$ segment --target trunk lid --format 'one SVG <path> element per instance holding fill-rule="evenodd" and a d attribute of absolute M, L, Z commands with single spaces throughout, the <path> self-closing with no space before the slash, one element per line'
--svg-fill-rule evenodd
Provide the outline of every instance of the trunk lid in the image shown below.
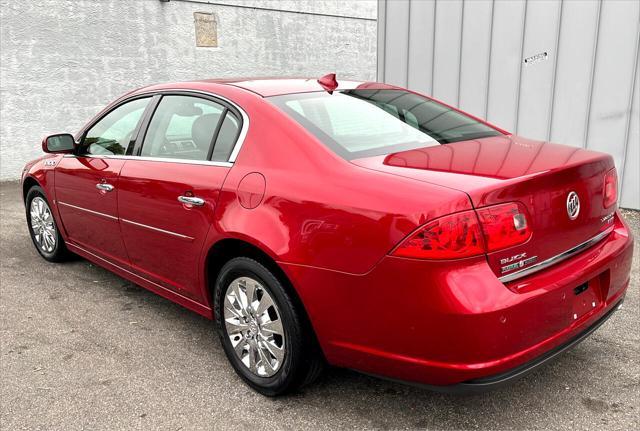
<path fill-rule="evenodd" d="M 579 148 L 530 140 L 514 136 L 501 136 L 453 143 L 384 155 L 358 159 L 351 161 L 358 166 L 407 177 L 456 189 L 468 194 L 475 208 L 509 202 L 521 202 L 528 210 L 527 218 L 533 234 L 526 243 L 487 254 L 489 264 L 497 276 L 501 277 L 544 261 L 567 251 L 591 239 L 607 228 L 613 221 L 614 206 L 605 209 L 603 203 L 604 175 L 614 167 L 613 159 L 608 155 Z M 570 218 L 567 202 L 570 192 L 575 192 L 579 201 L 579 211 L 575 219 Z"/>

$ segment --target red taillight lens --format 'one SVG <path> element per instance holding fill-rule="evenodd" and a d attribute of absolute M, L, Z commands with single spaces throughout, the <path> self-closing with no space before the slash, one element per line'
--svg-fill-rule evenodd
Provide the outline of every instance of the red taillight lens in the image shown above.
<path fill-rule="evenodd" d="M 617 173 L 615 167 L 605 174 L 604 183 L 603 202 L 604 208 L 608 208 L 615 204 L 617 200 L 617 196 L 618 192 L 617 187 Z"/>
<path fill-rule="evenodd" d="M 531 228 L 528 223 L 527 212 L 524 206 L 518 203 L 508 203 L 481 208 L 477 210 L 478 216 L 482 227 L 487 253 L 506 248 L 526 242 L 530 238 L 532 234 Z"/>
<path fill-rule="evenodd" d="M 526 208 L 520 203 L 507 203 L 453 214 L 436 219 L 428 223 L 401 243 L 391 254 L 397 256 L 424 259 L 454 259 L 475 256 L 524 243 L 531 237 L 532 233 L 529 223 Z"/>
<path fill-rule="evenodd" d="M 391 254 L 397 256 L 427 259 L 453 259 L 478 255 L 485 253 L 482 239 L 482 235 L 476 214 L 472 210 L 453 214 L 436 219 L 428 223 L 400 244 Z"/>

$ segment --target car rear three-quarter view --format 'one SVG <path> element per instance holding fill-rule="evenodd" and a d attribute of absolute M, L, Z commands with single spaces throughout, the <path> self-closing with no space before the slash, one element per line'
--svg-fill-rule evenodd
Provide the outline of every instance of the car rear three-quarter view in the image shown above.
<path fill-rule="evenodd" d="M 382 377 L 426 385 L 442 390 L 475 390 L 496 386 L 528 372 L 585 338 L 620 306 L 629 283 L 633 239 L 617 208 L 617 174 L 611 155 L 518 137 L 429 97 L 386 84 L 340 81 L 329 75 L 319 79 L 212 80 L 158 85 L 136 90 L 116 100 L 75 135 L 52 135 L 43 141 L 44 156 L 26 165 L 22 178 L 28 226 L 37 251 L 48 261 L 61 261 L 72 252 L 215 321 L 222 345 L 231 364 L 248 385 L 266 395 L 282 394 L 314 381 L 327 363 Z"/>

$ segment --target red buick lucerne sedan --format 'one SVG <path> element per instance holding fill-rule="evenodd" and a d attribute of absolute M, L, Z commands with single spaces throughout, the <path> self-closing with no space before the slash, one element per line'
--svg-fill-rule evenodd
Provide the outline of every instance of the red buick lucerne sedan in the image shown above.
<path fill-rule="evenodd" d="M 443 390 L 479 390 L 505 383 L 544 363 L 588 336 L 620 306 L 629 283 L 633 239 L 617 208 L 617 176 L 612 157 L 602 153 L 519 137 L 424 95 L 398 87 L 372 82 L 337 81 L 331 74 L 319 79 L 266 79 L 208 80 L 150 86 L 128 93 L 105 108 L 76 135 L 56 134 L 43 139 L 44 156 L 26 165 L 22 177 L 27 223 L 34 245 L 43 258 L 54 263 L 76 254 L 214 321 L 225 352 L 235 371 L 254 389 L 266 395 L 278 395 L 313 381 L 327 364 Z"/>

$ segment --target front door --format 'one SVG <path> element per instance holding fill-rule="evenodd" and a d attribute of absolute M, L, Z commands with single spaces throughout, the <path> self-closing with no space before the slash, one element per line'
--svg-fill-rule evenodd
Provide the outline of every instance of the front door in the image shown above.
<path fill-rule="evenodd" d="M 141 145 L 136 150 L 140 157 L 127 160 L 120 173 L 118 202 L 122 233 L 132 270 L 142 276 L 192 299 L 202 301 L 200 260 L 205 239 L 214 219 L 214 212 L 220 190 L 231 165 L 224 162 L 212 162 L 214 143 L 216 148 L 231 148 L 228 140 L 235 141 L 239 124 L 236 116 L 220 103 L 199 97 L 182 95 L 164 95 L 160 101 L 149 124 Z"/>
<path fill-rule="evenodd" d="M 56 199 L 64 228 L 71 242 L 115 263 L 128 266 L 128 259 L 121 237 L 117 206 L 117 199 L 119 183 L 118 176 L 126 160 L 116 158 L 122 156 L 136 131 L 150 98 L 141 98 L 118 106 L 100 119 L 85 132 L 76 155 L 64 156 L 56 168 L 55 177 Z"/>

